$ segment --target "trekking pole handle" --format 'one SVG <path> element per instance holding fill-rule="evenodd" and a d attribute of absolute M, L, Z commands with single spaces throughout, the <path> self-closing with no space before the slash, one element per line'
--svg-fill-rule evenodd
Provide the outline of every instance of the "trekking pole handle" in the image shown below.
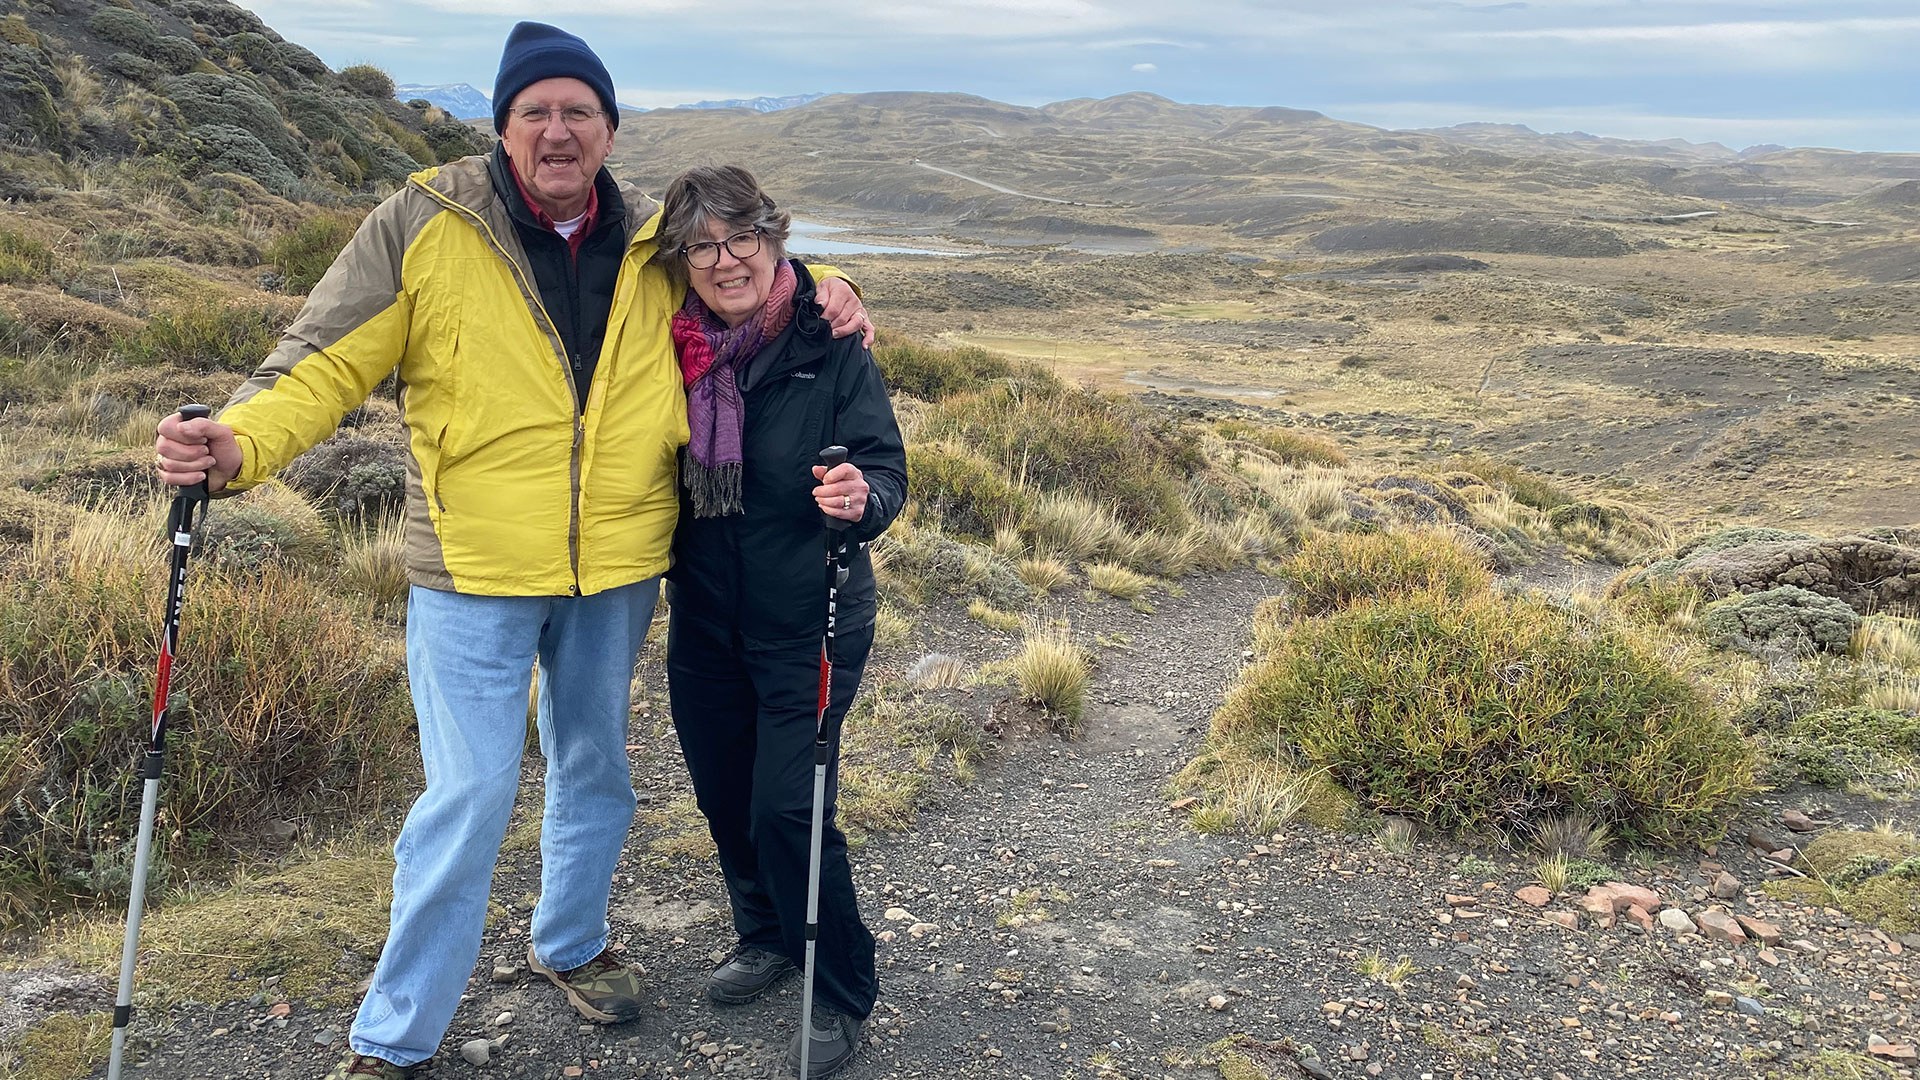
<path fill-rule="evenodd" d="M 183 486 L 177 491 L 177 497 L 197 501 L 207 501 L 210 497 L 205 478 L 200 483 Z M 212 415 L 212 409 L 204 404 L 191 403 L 180 406 L 178 413 L 183 420 L 207 419 Z"/>
<path fill-rule="evenodd" d="M 819 461 L 829 472 L 848 461 L 849 453 L 846 447 L 835 444 L 821 449 L 818 453 Z M 824 513 L 822 517 L 826 527 L 835 532 L 842 531 L 850 527 L 853 523 Z"/>

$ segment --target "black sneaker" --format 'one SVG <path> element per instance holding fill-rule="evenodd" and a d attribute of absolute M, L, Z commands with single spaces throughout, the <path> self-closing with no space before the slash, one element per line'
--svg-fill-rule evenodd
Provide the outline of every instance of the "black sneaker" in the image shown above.
<path fill-rule="evenodd" d="M 710 973 L 706 986 L 707 996 L 715 1003 L 732 1005 L 748 1003 L 759 997 L 784 975 L 796 969 L 795 965 L 784 955 L 754 946 L 738 945 L 730 958 Z"/>
<path fill-rule="evenodd" d="M 859 1044 L 864 1023 L 816 1002 L 811 1021 L 811 1041 L 807 1076 L 797 1080 L 815 1080 L 832 1075 L 845 1066 L 853 1057 Z M 802 1033 L 796 1033 L 786 1053 L 786 1065 L 789 1072 L 798 1077 Z"/>

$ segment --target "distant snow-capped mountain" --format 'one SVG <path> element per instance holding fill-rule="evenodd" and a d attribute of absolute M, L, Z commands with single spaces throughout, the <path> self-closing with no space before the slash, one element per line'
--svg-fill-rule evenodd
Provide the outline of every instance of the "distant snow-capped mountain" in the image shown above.
<path fill-rule="evenodd" d="M 403 102 L 418 99 L 425 99 L 458 119 L 486 118 L 492 116 L 492 105 L 487 95 L 468 83 L 439 85 L 424 85 L 412 84 L 395 86 L 395 97 Z"/>
<path fill-rule="evenodd" d="M 762 113 L 779 111 L 807 104 L 827 95 L 823 93 L 808 93 L 776 97 L 765 96 L 746 99 L 707 100 L 673 107 L 695 109 L 745 109 Z"/>

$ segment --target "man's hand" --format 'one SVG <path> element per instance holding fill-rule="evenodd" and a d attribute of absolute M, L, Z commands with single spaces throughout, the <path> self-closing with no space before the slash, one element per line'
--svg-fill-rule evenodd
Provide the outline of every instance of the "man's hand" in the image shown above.
<path fill-rule="evenodd" d="M 816 300 L 822 309 L 823 317 L 829 322 L 833 338 L 841 338 L 859 331 L 862 335 L 862 344 L 870 348 L 874 340 L 874 328 L 852 286 L 845 279 L 827 277 L 816 284 Z"/>
<path fill-rule="evenodd" d="M 158 475 L 163 482 L 176 487 L 188 486 L 205 480 L 209 494 L 222 490 L 242 467 L 242 456 L 231 427 L 210 419 L 183 420 L 177 413 L 164 418 L 157 427 L 156 451 Z"/>
<path fill-rule="evenodd" d="M 812 466 L 813 477 L 820 483 L 811 491 L 818 507 L 822 513 L 840 520 L 857 523 L 863 519 L 867 507 L 869 486 L 860 470 L 850 462 L 844 462 L 830 471 L 823 465 Z"/>

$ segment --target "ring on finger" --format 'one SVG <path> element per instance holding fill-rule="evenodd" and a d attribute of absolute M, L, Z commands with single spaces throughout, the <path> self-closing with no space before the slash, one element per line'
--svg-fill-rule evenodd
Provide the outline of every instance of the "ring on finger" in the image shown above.
<path fill-rule="evenodd" d="M 843 510 L 850 510 L 851 506 L 851 499 L 850 495 L 843 495 Z"/>

